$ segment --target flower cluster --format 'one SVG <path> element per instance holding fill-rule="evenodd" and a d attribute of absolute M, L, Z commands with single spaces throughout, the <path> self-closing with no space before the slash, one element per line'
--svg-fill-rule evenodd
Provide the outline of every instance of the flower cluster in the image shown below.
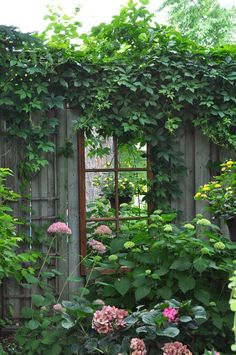
<path fill-rule="evenodd" d="M 112 232 L 112 230 L 107 226 L 105 225 L 101 225 L 97 227 L 95 231 L 96 234 L 102 235 L 106 234 L 110 235 Z"/>
<path fill-rule="evenodd" d="M 124 319 L 128 314 L 129 313 L 125 310 L 116 308 L 117 307 L 111 306 L 104 306 L 101 310 L 97 310 L 94 314 L 92 322 L 92 328 L 96 330 L 99 334 L 103 334 L 112 333 L 113 331 L 121 329 L 125 327 L 125 324 Z"/>
<path fill-rule="evenodd" d="M 88 242 L 89 246 L 94 250 L 95 250 L 100 254 L 104 254 L 106 251 L 106 247 L 103 243 L 98 241 L 94 239 L 93 239 L 89 241 Z"/>
<path fill-rule="evenodd" d="M 132 351 L 131 355 L 146 355 L 147 353 L 146 347 L 144 341 L 141 339 L 137 338 L 133 338 L 132 340 L 131 338 L 130 348 Z"/>
<path fill-rule="evenodd" d="M 47 230 L 48 233 L 52 234 L 56 233 L 60 234 L 64 234 L 71 235 L 72 233 L 71 229 L 64 223 L 62 222 L 56 222 L 52 224 L 51 224 Z"/>
<path fill-rule="evenodd" d="M 177 342 L 173 342 L 164 344 L 163 349 L 162 347 L 163 353 L 163 355 L 192 355 L 191 351 L 187 348 L 187 346 L 182 344 L 181 342 L 175 341 Z"/>
<path fill-rule="evenodd" d="M 53 306 L 54 311 L 62 312 L 66 309 L 59 303 L 54 305 Z"/>
<path fill-rule="evenodd" d="M 163 316 L 168 318 L 168 322 L 172 322 L 176 321 L 176 317 L 178 313 L 178 309 L 171 307 L 167 308 L 165 308 L 162 314 L 163 314 Z"/>
<path fill-rule="evenodd" d="M 109 199 L 114 198 L 115 194 L 115 185 L 114 178 L 109 176 L 101 180 L 101 179 L 97 178 L 93 180 L 93 184 L 94 186 L 98 186 L 101 190 L 101 195 L 104 196 Z M 132 197 L 136 191 L 134 183 L 132 182 L 127 178 L 119 178 L 118 181 L 118 189 L 119 197 Z"/>
<path fill-rule="evenodd" d="M 214 177 L 214 180 L 200 187 L 198 192 L 196 193 L 195 198 L 197 200 L 204 200 L 208 202 L 208 210 L 216 217 L 220 216 L 226 219 L 229 219 L 236 216 L 236 162 L 230 160 L 225 163 L 221 165 L 221 174 Z"/>

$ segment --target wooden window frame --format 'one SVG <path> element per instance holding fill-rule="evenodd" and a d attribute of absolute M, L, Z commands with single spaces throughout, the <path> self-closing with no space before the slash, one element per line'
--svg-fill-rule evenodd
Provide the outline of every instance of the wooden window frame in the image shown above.
<path fill-rule="evenodd" d="M 77 135 L 78 153 L 78 186 L 79 214 L 79 234 L 80 256 L 85 257 L 87 253 L 87 244 L 86 227 L 88 222 L 100 222 L 111 221 L 115 222 L 117 232 L 119 229 L 120 221 L 129 220 L 141 220 L 148 219 L 148 216 L 153 209 L 153 207 L 149 202 L 147 205 L 147 216 L 123 217 L 119 215 L 118 180 L 120 172 L 139 172 L 143 171 L 147 172 L 147 180 L 153 180 L 153 174 L 151 169 L 150 156 L 150 148 L 147 144 L 147 164 L 146 168 L 125 168 L 119 167 L 118 140 L 117 138 L 113 137 L 113 144 L 114 166 L 113 168 L 86 168 L 85 151 L 85 138 L 83 130 L 79 130 Z M 114 173 L 115 179 L 114 178 L 115 188 L 115 217 L 87 218 L 86 213 L 86 173 L 93 173 L 100 172 L 108 172 Z M 84 274 L 84 268 L 82 268 L 80 273 Z"/>

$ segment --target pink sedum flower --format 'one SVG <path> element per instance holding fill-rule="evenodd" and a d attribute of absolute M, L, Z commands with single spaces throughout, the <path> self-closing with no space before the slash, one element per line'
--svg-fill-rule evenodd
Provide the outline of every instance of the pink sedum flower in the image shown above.
<path fill-rule="evenodd" d="M 56 222 L 52 224 L 51 224 L 48 229 L 47 232 L 51 234 L 55 233 L 71 235 L 72 233 L 71 229 L 64 223 L 62 222 Z"/>
<path fill-rule="evenodd" d="M 59 303 L 54 305 L 53 304 L 53 308 L 55 311 L 62 312 L 64 310 L 63 306 Z"/>
<path fill-rule="evenodd" d="M 147 353 L 146 347 L 144 341 L 142 339 L 136 338 L 132 338 L 134 339 L 131 339 L 130 347 L 132 351 L 131 355 L 146 355 Z"/>
<path fill-rule="evenodd" d="M 92 328 L 96 330 L 99 334 L 104 334 L 111 333 L 117 330 L 121 329 L 125 327 L 124 319 L 128 314 L 129 313 L 125 310 L 119 309 L 113 306 L 114 307 L 108 306 L 103 306 L 102 310 L 97 310 L 94 314 L 92 322 Z"/>
<path fill-rule="evenodd" d="M 88 243 L 91 247 L 92 249 L 97 251 L 100 254 L 104 254 L 106 251 L 106 247 L 103 243 L 98 241 L 94 239 L 93 239 L 89 241 L 88 242 Z"/>
<path fill-rule="evenodd" d="M 181 342 L 175 341 L 177 342 L 173 342 L 164 344 L 163 349 L 162 347 L 163 353 L 163 355 L 192 355 L 191 351 L 187 348 L 187 346 L 182 344 Z"/>
<path fill-rule="evenodd" d="M 167 308 L 165 308 L 163 312 L 162 311 L 163 316 L 168 318 L 168 322 L 174 322 L 176 319 L 176 317 L 178 313 L 178 309 L 171 307 Z"/>
<path fill-rule="evenodd" d="M 108 226 L 104 225 L 101 225 L 97 227 L 95 231 L 96 235 L 97 234 L 103 235 L 101 234 L 106 234 L 110 235 L 112 232 L 112 231 Z"/>

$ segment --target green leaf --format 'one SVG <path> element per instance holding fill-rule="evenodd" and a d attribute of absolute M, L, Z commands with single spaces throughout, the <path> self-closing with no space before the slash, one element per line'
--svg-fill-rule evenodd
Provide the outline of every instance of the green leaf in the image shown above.
<path fill-rule="evenodd" d="M 205 309 L 201 306 L 196 306 L 192 308 L 192 310 L 194 314 L 195 319 L 198 320 L 206 320 L 206 313 Z"/>
<path fill-rule="evenodd" d="M 161 288 L 158 288 L 157 291 L 157 295 L 163 299 L 170 299 L 172 295 L 172 291 L 171 288 L 170 288 L 166 286 L 165 286 Z"/>
<path fill-rule="evenodd" d="M 223 321 L 222 317 L 218 314 L 217 313 L 213 313 L 211 314 L 212 322 L 215 326 L 216 327 L 221 330 L 223 326 Z"/>
<path fill-rule="evenodd" d="M 184 271 L 188 270 L 191 266 L 192 265 L 189 259 L 187 258 L 181 257 L 183 258 L 180 258 L 174 261 L 173 263 L 170 267 L 170 269 L 172 269 L 180 271 Z"/>
<path fill-rule="evenodd" d="M 192 321 L 192 318 L 189 316 L 182 316 L 178 319 L 182 322 L 185 323 Z"/>
<path fill-rule="evenodd" d="M 151 292 L 151 288 L 146 286 L 145 286 L 138 288 L 135 292 L 135 298 L 137 302 L 146 297 Z"/>
<path fill-rule="evenodd" d="M 201 273 L 202 272 L 208 268 L 209 264 L 210 264 L 208 260 L 202 257 L 198 257 L 194 259 L 193 264 L 194 268 L 199 272 Z"/>
<path fill-rule="evenodd" d="M 26 323 L 26 327 L 31 330 L 33 330 L 37 329 L 40 325 L 40 323 L 36 320 L 33 319 L 31 320 L 30 321 Z"/>
<path fill-rule="evenodd" d="M 181 276 L 180 278 L 179 276 L 178 284 L 182 292 L 185 293 L 189 291 L 190 290 L 194 289 L 196 283 L 194 278 L 191 276 Z"/>
<path fill-rule="evenodd" d="M 157 331 L 157 335 L 160 335 L 172 338 L 176 337 L 180 332 L 181 331 L 177 328 L 173 327 L 168 327 L 162 331 L 157 330 L 159 331 Z"/>
<path fill-rule="evenodd" d="M 198 287 L 194 290 L 194 295 L 197 300 L 201 302 L 205 305 L 209 305 L 210 295 L 208 291 L 203 289 L 204 288 Z"/>
<path fill-rule="evenodd" d="M 43 306 L 44 304 L 44 297 L 40 295 L 36 295 L 38 294 L 32 296 L 32 300 L 33 304 L 37 306 L 38 307 Z"/>
<path fill-rule="evenodd" d="M 77 277 L 69 277 L 68 276 L 67 281 L 72 282 L 81 283 L 82 281 L 82 279 Z"/>
<path fill-rule="evenodd" d="M 64 319 L 61 323 L 62 327 L 66 329 L 69 329 L 75 326 L 75 323 L 70 319 Z"/>
<path fill-rule="evenodd" d="M 23 307 L 22 310 L 22 316 L 25 318 L 32 318 L 33 315 L 35 311 L 32 309 L 28 307 Z"/>
<path fill-rule="evenodd" d="M 50 352 L 51 354 L 52 355 L 57 355 L 61 354 L 62 348 L 60 344 L 59 343 L 55 343 L 52 347 Z"/>
<path fill-rule="evenodd" d="M 116 280 L 114 284 L 116 290 L 123 296 L 127 293 L 130 288 L 131 282 L 130 284 L 130 280 L 126 277 L 122 277 L 122 278 Z"/>

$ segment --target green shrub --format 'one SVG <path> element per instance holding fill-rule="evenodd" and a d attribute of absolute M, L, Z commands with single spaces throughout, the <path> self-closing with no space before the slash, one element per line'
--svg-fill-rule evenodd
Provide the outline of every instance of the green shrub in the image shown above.
<path fill-rule="evenodd" d="M 228 351 L 232 340 L 232 315 L 229 309 L 228 299 L 229 301 L 228 279 L 233 270 L 233 260 L 235 253 L 236 245 L 222 236 L 218 227 L 200 215 L 191 222 L 186 224 L 179 228 L 171 223 L 174 218 L 173 214 L 161 214 L 157 211 L 152 217 L 151 224 L 147 225 L 145 221 L 137 222 L 130 231 L 125 233 L 118 238 L 113 238 L 107 246 L 107 251 L 97 262 L 97 267 L 92 273 L 90 284 L 91 297 L 98 297 L 103 299 L 106 304 L 117 305 L 133 310 L 137 305 L 142 304 L 151 307 L 158 302 L 172 298 L 180 300 L 191 299 L 194 304 L 199 303 L 206 308 L 208 319 L 204 326 L 197 330 L 190 346 L 194 349 L 195 353 L 202 353 L 205 347 L 218 349 L 218 351 Z M 91 263 L 95 260 L 91 257 Z"/>
<path fill-rule="evenodd" d="M 10 202 L 16 202 L 20 196 L 5 186 L 5 181 L 8 176 L 12 174 L 10 170 L 6 168 L 0 168 L 0 284 L 5 277 L 14 277 L 19 283 L 23 278 L 27 281 L 31 278 L 34 270 L 29 263 L 35 262 L 39 253 L 31 251 L 19 252 L 17 250 L 23 242 L 23 236 L 17 233 L 17 227 L 20 223 L 12 214 L 12 209 L 9 205 Z"/>

